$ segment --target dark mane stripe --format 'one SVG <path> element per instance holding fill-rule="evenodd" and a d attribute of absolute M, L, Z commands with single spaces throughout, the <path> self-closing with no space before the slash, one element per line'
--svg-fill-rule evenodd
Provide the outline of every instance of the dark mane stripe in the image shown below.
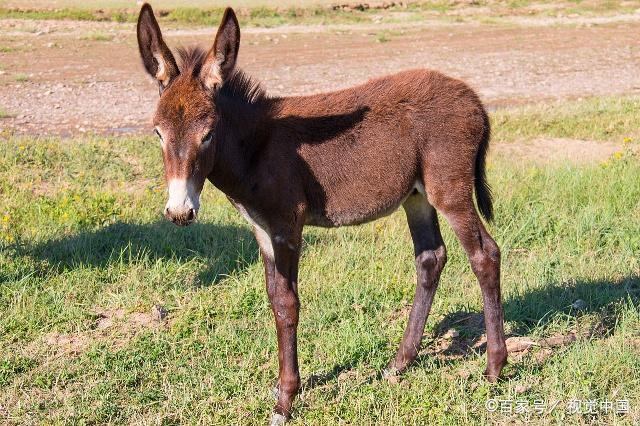
<path fill-rule="evenodd" d="M 236 70 L 224 83 L 216 95 L 221 96 L 243 103 L 251 105 L 256 105 L 261 103 L 267 99 L 267 95 L 259 83 L 254 81 L 250 77 L 240 70 Z M 197 76 L 200 72 L 207 54 L 205 50 L 200 47 L 191 47 L 187 48 L 180 48 L 177 50 L 180 61 L 180 73 L 190 73 L 193 77 Z"/>
<path fill-rule="evenodd" d="M 261 103 L 267 99 L 267 95 L 259 83 L 253 80 L 241 70 L 236 70 L 229 79 L 226 80 L 217 95 L 236 100 L 249 105 L 256 105 Z"/>

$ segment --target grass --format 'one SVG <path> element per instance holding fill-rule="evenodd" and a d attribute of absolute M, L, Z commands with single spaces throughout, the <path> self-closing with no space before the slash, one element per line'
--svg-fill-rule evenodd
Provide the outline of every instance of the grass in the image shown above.
<path fill-rule="evenodd" d="M 370 21 L 373 14 L 369 11 L 361 11 L 349 12 L 331 9 L 323 6 L 278 8 L 265 6 L 248 9 L 242 9 L 238 11 L 244 25 L 258 27 L 270 27 L 287 24 L 298 25 L 302 24 L 306 25 L 328 23 L 339 23 L 346 24 Z M 73 9 L 22 9 L 0 8 L 0 19 L 31 19 L 38 20 L 42 19 L 65 20 L 98 21 L 133 22 L 137 20 L 138 10 L 108 10 L 103 9 L 95 10 Z M 192 26 L 214 26 L 219 24 L 224 8 L 213 8 L 178 7 L 164 11 L 158 11 L 160 21 Z"/>
<path fill-rule="evenodd" d="M 75 9 L 40 10 L 36 9 L 25 10 L 17 9 L 0 8 L 0 18 L 5 19 L 32 19 L 37 20 L 41 19 L 76 20 L 85 21 L 100 20 L 98 14 L 90 11 Z"/>
<path fill-rule="evenodd" d="M 381 43 L 385 43 L 391 40 L 388 33 L 383 31 L 376 34 L 376 42 Z"/>
<path fill-rule="evenodd" d="M 200 222 L 188 228 L 176 228 L 159 217 L 165 198 L 160 152 L 154 137 L 64 139 L 7 137 L 0 144 L 0 374 L 0 421 L 10 424 L 124 424 L 264 424 L 272 406 L 270 391 L 278 371 L 275 336 L 256 246 L 246 224 L 218 191 L 209 186 L 203 194 Z M 301 371 L 305 388 L 291 424 L 508 424 L 529 419 L 532 424 L 637 424 L 640 419 L 640 258 L 640 160 L 629 151 L 603 164 L 539 166 L 493 157 L 488 172 L 496 196 L 496 222 L 489 227 L 503 250 L 503 292 L 508 333 L 536 338 L 577 333 L 577 341 L 541 357 L 542 348 L 512 359 L 501 384 L 489 385 L 481 377 L 486 357 L 479 351 L 432 353 L 447 342 L 433 336 L 444 326 L 458 328 L 461 340 L 478 340 L 481 331 L 457 319 L 481 311 L 481 294 L 459 244 L 443 221 L 449 258 L 427 327 L 424 353 L 396 386 L 375 375 L 395 353 L 415 287 L 411 242 L 402 212 L 364 226 L 334 230 L 307 229 L 300 274 L 301 320 L 299 331 Z M 591 101 L 494 113 L 495 144 L 523 136 L 618 137 L 630 128 L 605 133 L 599 126 L 578 125 L 597 104 L 607 105 L 615 122 L 632 123 L 638 108 L 625 108 L 628 99 Z M 489 413 L 485 408 L 487 399 L 559 402 L 554 412 L 519 414 Z M 567 414 L 566 405 L 572 398 L 601 401 L 629 400 L 630 414 Z M 140 322 L 159 303 L 169 311 L 167 325 Z M 118 311 L 123 318 L 103 328 L 104 317 L 115 317 Z M 525 131 L 526 121 L 544 123 Z M 579 298 L 585 307 L 571 308 Z"/>
<path fill-rule="evenodd" d="M 494 136 L 503 140 L 528 139 L 539 136 L 582 139 L 587 140 L 606 140 L 621 141 L 626 137 L 638 140 L 640 136 L 640 130 L 637 124 L 640 120 L 640 96 L 618 96 L 616 97 L 598 97 L 581 100 L 569 101 L 526 106 L 515 109 L 497 111 L 494 115 Z"/>
<path fill-rule="evenodd" d="M 25 74 L 19 73 L 14 76 L 15 81 L 18 82 L 28 82 L 29 80 L 29 76 Z"/>
<path fill-rule="evenodd" d="M 100 32 L 93 32 L 84 37 L 83 39 L 87 40 L 98 41 L 111 41 L 115 38 L 114 37 L 113 35 Z"/>
<path fill-rule="evenodd" d="M 414 22 L 427 19 L 440 19 L 457 22 L 473 21 L 484 22 L 498 22 L 505 18 L 521 16 L 551 17 L 572 15 L 609 15 L 619 13 L 633 13 L 640 5 L 640 1 L 572 2 L 542 1 L 476 1 L 471 4 L 464 2 L 454 3 L 447 1 L 420 1 L 410 2 L 405 6 L 398 5 L 382 9 L 364 7 L 347 9 L 332 8 L 335 2 L 322 1 L 284 2 L 249 0 L 234 4 L 244 26 L 271 27 L 282 25 L 343 24 L 393 22 Z M 132 6 L 130 2 L 118 2 L 95 1 L 89 2 L 63 1 L 36 2 L 28 0 L 6 1 L 0 9 L 0 18 L 39 19 L 58 19 L 92 21 L 136 22 L 139 8 Z M 228 4 L 224 2 L 191 2 L 186 8 L 184 2 L 170 1 L 152 2 L 162 21 L 191 26 L 210 26 L 218 24 L 224 9 Z M 368 3 L 350 2 L 361 5 Z"/>
<path fill-rule="evenodd" d="M 7 110 L 2 107 L 0 107 L 0 119 L 5 118 L 11 117 L 11 115 Z"/>
<path fill-rule="evenodd" d="M 133 3 L 129 0 L 4 0 L 5 4 L 10 7 L 37 8 L 74 8 L 95 10 L 96 9 L 123 9 L 130 8 Z M 252 7 L 271 6 L 293 6 L 297 5 L 302 6 L 331 5 L 337 2 L 333 0 L 238 0 L 233 2 L 234 6 L 248 8 Z M 230 3 L 226 0 L 190 0 L 188 3 L 194 7 L 204 8 L 209 7 L 225 7 Z M 185 4 L 184 0 L 151 0 L 150 3 L 155 7 L 169 9 L 179 7 Z"/>

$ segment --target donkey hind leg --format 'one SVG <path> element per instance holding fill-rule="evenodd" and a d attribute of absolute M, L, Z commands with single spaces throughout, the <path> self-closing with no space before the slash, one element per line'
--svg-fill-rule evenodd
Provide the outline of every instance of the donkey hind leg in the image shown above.
<path fill-rule="evenodd" d="M 409 197 L 403 204 L 414 246 L 417 275 L 417 282 L 414 300 L 409 316 L 408 323 L 395 358 L 390 362 L 384 373 L 385 376 L 390 376 L 403 371 L 417 356 L 420 346 L 425 325 L 438 284 L 440 275 L 446 262 L 446 249 L 439 228 L 436 210 L 429 203 L 423 194 L 416 192 Z"/>
<path fill-rule="evenodd" d="M 484 375 L 491 382 L 496 381 L 507 362 L 507 354 L 504 331 L 504 318 L 500 288 L 500 249 L 486 230 L 476 210 L 470 195 L 466 197 L 458 198 L 452 203 L 453 198 L 446 197 L 441 194 L 436 195 L 428 191 L 429 198 L 438 210 L 447 219 L 466 252 L 473 271 L 477 278 L 482 292 L 487 338 L 487 366 Z M 448 188 L 448 194 L 456 193 L 455 188 Z"/>

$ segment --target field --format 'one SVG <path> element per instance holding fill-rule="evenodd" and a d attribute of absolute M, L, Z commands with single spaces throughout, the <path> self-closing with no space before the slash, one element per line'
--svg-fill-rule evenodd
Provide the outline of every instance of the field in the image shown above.
<path fill-rule="evenodd" d="M 225 7 L 232 6 L 238 10 L 245 27 L 271 27 L 285 25 L 323 25 L 376 23 L 414 23 L 428 20 L 463 23 L 502 21 L 512 21 L 514 17 L 528 19 L 534 17 L 557 19 L 580 16 L 610 19 L 622 16 L 633 16 L 640 6 L 639 0 L 618 1 L 576 0 L 565 2 L 550 0 L 535 0 L 503 1 L 485 0 L 463 1 L 428 0 L 355 2 L 351 1 L 307 0 L 300 1 L 244 0 L 232 2 L 216 0 L 199 0 L 187 2 L 175 0 L 159 0 L 150 2 L 161 14 L 161 20 L 170 25 L 176 23 L 180 26 L 211 26 L 218 22 Z M 114 1 L 98 0 L 85 1 L 73 0 L 3 0 L 0 4 L 0 18 L 16 18 L 93 21 L 135 22 L 140 2 L 118 0 Z"/>
<path fill-rule="evenodd" d="M 149 138 L 85 138 L 68 140 L 13 137 L 2 142 L 0 162 L 3 195 L 0 324 L 2 348 L 0 404 L 9 420 L 19 424 L 44 421 L 170 423 L 210 421 L 252 424 L 267 416 L 276 365 L 274 332 L 255 244 L 247 226 L 219 193 L 207 187 L 200 224 L 179 230 L 159 218 L 164 195 L 157 142 Z M 380 379 L 377 374 L 392 355 L 400 338 L 413 291 L 414 274 L 409 235 L 401 212 L 369 225 L 336 231 L 308 230 L 301 272 L 302 318 L 300 328 L 302 374 L 306 382 L 293 424 L 344 422 L 401 424 L 420 422 L 459 424 L 490 419 L 507 422 L 505 416 L 489 416 L 483 407 L 487 398 L 559 401 L 562 409 L 533 418 L 539 424 L 578 421 L 563 411 L 569 399 L 629 399 L 632 408 L 629 416 L 617 418 L 621 424 L 637 422 L 640 378 L 639 291 L 640 210 L 639 161 L 634 152 L 637 142 L 627 142 L 621 151 L 596 164 L 512 162 L 499 154 L 529 122 L 541 122 L 538 136 L 583 137 L 589 121 L 574 104 L 559 123 L 543 109 L 496 112 L 504 130 L 498 130 L 489 170 L 497 201 L 496 223 L 490 227 L 503 250 L 503 284 L 508 331 L 517 350 L 524 339 L 562 338 L 559 347 L 534 347 L 512 353 L 504 382 L 492 387 L 481 378 L 483 363 L 480 291 L 458 244 L 447 227 L 445 237 L 451 254 L 429 323 L 420 361 L 395 385 Z M 640 99 L 626 99 L 615 139 L 635 130 Z M 153 319 L 153 305 L 160 305 L 169 312 L 166 320 Z M 584 416 L 582 421 L 603 422 L 603 417 Z M 446 336 L 451 327 L 460 335 Z"/>
<path fill-rule="evenodd" d="M 244 31 L 240 64 L 273 94 L 303 94 L 353 85 L 375 75 L 418 66 L 431 66 L 471 82 L 489 106 L 493 131 L 488 171 L 495 198 L 496 220 L 488 227 L 502 249 L 502 284 L 510 361 L 499 384 L 488 384 L 482 376 L 486 360 L 480 288 L 450 227 L 441 221 L 449 257 L 427 326 L 418 362 L 396 381 L 383 380 L 379 373 L 396 352 L 416 288 L 411 240 L 402 211 L 374 223 L 336 230 L 306 229 L 300 275 L 301 319 L 299 329 L 299 351 L 303 389 L 294 410 L 291 425 L 360 424 L 438 424 L 631 425 L 640 423 L 640 88 L 637 2 L 479 2 L 472 18 L 456 18 L 462 6 L 449 6 L 439 16 L 432 1 L 429 20 L 370 11 L 363 22 L 348 17 L 319 27 L 315 21 L 288 21 Z M 14 9 L 19 7 L 45 14 L 56 8 L 84 14 L 75 1 L 36 2 L 7 0 L 0 7 L 0 424 L 123 424 L 144 425 L 205 424 L 265 424 L 271 410 L 278 367 L 275 332 L 256 244 L 248 226 L 217 189 L 205 186 L 198 224 L 177 228 L 160 217 L 166 198 L 160 149 L 148 123 L 158 89 L 143 76 L 130 23 L 48 19 Z M 211 42 L 213 30 L 196 22 L 164 21 L 171 46 Z M 83 2 L 87 10 L 135 8 L 134 2 Z M 273 7 L 276 2 L 246 0 L 248 19 L 255 7 Z M 573 17 L 551 16 L 545 11 L 579 9 Z M 161 7 L 181 6 L 168 0 Z"/>
<path fill-rule="evenodd" d="M 3 0 L 3 6 L 13 8 L 56 9 L 70 8 L 87 9 L 136 9 L 138 2 L 131 0 L 48 0 L 43 1 L 27 0 Z M 327 0 L 304 0 L 300 1 L 288 0 L 241 0 L 232 2 L 234 7 L 288 6 L 297 5 L 302 6 L 331 5 L 338 2 Z M 192 0 L 188 2 L 189 7 L 205 8 L 210 7 L 225 7 L 232 4 L 228 1 L 216 0 Z M 173 8 L 185 6 L 185 1 L 175 0 L 156 0 L 150 3 L 161 8 Z"/>

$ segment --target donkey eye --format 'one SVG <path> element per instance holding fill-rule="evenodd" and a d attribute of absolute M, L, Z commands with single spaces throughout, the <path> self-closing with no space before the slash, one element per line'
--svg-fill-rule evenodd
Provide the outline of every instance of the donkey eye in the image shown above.
<path fill-rule="evenodd" d="M 164 143 L 162 136 L 157 128 L 155 129 L 154 130 L 155 134 L 157 135 L 161 142 L 162 143 Z"/>
<path fill-rule="evenodd" d="M 211 131 L 202 139 L 201 143 L 203 146 L 207 145 L 212 141 L 213 137 L 213 131 Z"/>

